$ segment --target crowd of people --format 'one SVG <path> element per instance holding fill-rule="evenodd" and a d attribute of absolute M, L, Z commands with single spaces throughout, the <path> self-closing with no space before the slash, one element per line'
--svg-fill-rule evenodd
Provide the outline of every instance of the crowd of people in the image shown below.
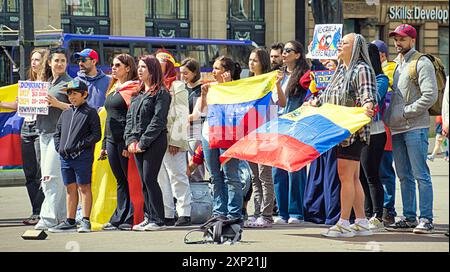
<path fill-rule="evenodd" d="M 23 222 L 40 230 L 89 232 L 92 202 L 91 181 L 93 160 L 107 158 L 117 183 L 117 208 L 102 230 L 155 231 L 171 226 L 186 226 L 191 224 L 191 183 L 205 180 L 206 171 L 210 176 L 213 199 L 213 217 L 240 219 L 244 228 L 269 228 L 276 224 L 301 224 L 306 221 L 332 226 L 321 234 L 327 237 L 367 236 L 384 230 L 409 231 L 420 234 L 433 233 L 433 190 L 430 172 L 427 163 L 429 121 L 428 109 L 436 102 L 438 94 L 434 66 L 428 58 L 419 58 L 417 65 L 419 86 L 412 85 L 408 69 L 415 51 L 416 29 L 404 23 L 389 34 L 399 56 L 393 62 L 388 60 L 388 44 L 379 40 L 368 43 L 362 35 L 353 33 L 345 35 L 339 43 L 338 60 L 309 60 L 303 45 L 297 41 L 274 44 L 270 49 L 256 48 L 249 56 L 249 76 L 257 76 L 275 70 L 279 71 L 269 106 L 277 108 L 275 116 L 268 116 L 268 120 L 302 107 L 319 107 L 326 103 L 352 107 L 362 107 L 373 121 L 312 162 L 309 167 L 293 172 L 269 166 L 232 159 L 222 166 L 219 158 L 227 148 L 209 148 L 207 97 L 215 94 L 209 91 L 212 85 L 241 79 L 241 66 L 225 55 L 217 58 L 213 65 L 214 82 L 202 82 L 199 61 L 188 57 L 179 64 L 169 52 L 162 50 L 138 58 L 125 54 L 114 56 L 111 77 L 95 67 L 99 60 L 98 53 L 88 48 L 74 54 L 81 69 L 74 80 L 67 73 L 67 53 L 61 48 L 47 50 L 41 49 L 32 51 L 29 79 L 50 82 L 48 93 L 49 114 L 27 117 L 22 128 L 23 167 L 33 215 Z M 144 220 L 136 225 L 133 221 L 135 209 L 131 200 L 129 184 L 129 161 L 135 162 L 142 185 L 144 200 Z M 331 83 L 323 90 L 307 96 L 314 70 L 335 70 Z M 448 79 L 440 132 L 441 137 L 448 137 Z M 403 216 L 396 219 L 395 203 L 396 175 L 399 179 L 403 206 Z M 241 171 L 248 169 L 252 172 L 251 187 L 245 191 Z M 107 114 L 103 139 L 98 111 L 104 108 Z M 102 140 L 100 158 L 94 158 L 94 144 Z M 77 223 L 75 216 L 80 201 L 83 219 Z M 419 190 L 419 217 L 416 208 L 416 183 Z M 247 206 L 253 194 L 254 211 L 249 211 Z M 2 107 L 17 107 L 13 102 Z M 428 159 L 434 160 L 435 151 Z"/>

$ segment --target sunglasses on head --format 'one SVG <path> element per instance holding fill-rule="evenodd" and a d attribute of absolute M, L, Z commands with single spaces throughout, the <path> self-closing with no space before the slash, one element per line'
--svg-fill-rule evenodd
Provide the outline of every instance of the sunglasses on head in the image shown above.
<path fill-rule="evenodd" d="M 84 57 L 80 57 L 79 59 L 78 57 L 78 62 L 80 62 L 80 61 L 84 63 L 85 62 L 89 60 L 93 60 L 90 58 Z"/>
<path fill-rule="evenodd" d="M 293 52 L 298 53 L 295 49 L 291 48 L 285 48 L 284 47 L 283 52 L 288 53 L 289 53 Z"/>

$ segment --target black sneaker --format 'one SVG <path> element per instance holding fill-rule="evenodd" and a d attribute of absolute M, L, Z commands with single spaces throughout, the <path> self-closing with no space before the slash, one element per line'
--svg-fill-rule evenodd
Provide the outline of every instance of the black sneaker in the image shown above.
<path fill-rule="evenodd" d="M 445 236 L 449 237 L 449 228 L 445 234 Z"/>
<path fill-rule="evenodd" d="M 385 227 L 395 224 L 395 216 L 391 214 L 389 210 L 387 209 L 383 209 L 383 213 L 382 220 L 384 224 Z"/>
<path fill-rule="evenodd" d="M 393 224 L 386 227 L 387 230 L 392 231 L 407 232 L 411 232 L 416 228 L 418 224 L 417 220 L 411 221 L 409 221 L 405 219 L 401 219 Z"/>
<path fill-rule="evenodd" d="M 48 229 L 49 232 L 54 233 L 71 232 L 76 232 L 77 230 L 77 224 L 71 224 L 67 221 L 69 220 L 66 220 L 56 226 Z"/>
<path fill-rule="evenodd" d="M 40 219 L 39 215 L 31 215 L 28 219 L 24 220 L 23 223 L 25 225 L 36 225 L 38 223 Z"/>
<path fill-rule="evenodd" d="M 164 225 L 167 226 L 174 226 L 176 221 L 175 222 L 175 218 L 164 218 Z"/>
<path fill-rule="evenodd" d="M 419 225 L 415 228 L 414 228 L 413 232 L 416 234 L 429 234 L 434 233 L 434 227 L 432 223 L 432 222 L 425 218 L 421 218 L 419 221 Z"/>
<path fill-rule="evenodd" d="M 191 218 L 188 216 L 183 216 L 179 217 L 175 224 L 175 226 L 190 226 L 191 224 Z"/>
<path fill-rule="evenodd" d="M 130 231 L 132 230 L 132 226 L 131 224 L 123 223 L 124 224 L 120 224 L 118 227 L 119 230 L 126 231 Z"/>

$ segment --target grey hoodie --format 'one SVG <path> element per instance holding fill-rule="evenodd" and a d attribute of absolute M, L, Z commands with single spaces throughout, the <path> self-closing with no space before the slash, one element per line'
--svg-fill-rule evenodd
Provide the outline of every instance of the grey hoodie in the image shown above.
<path fill-rule="evenodd" d="M 437 85 L 434 66 L 430 60 L 426 57 L 421 57 L 417 63 L 417 68 L 418 80 L 420 88 L 418 88 L 410 78 L 409 73 L 409 67 L 412 55 L 418 51 L 411 49 L 404 57 L 402 62 L 398 56 L 394 61 L 398 64 L 394 74 L 392 90 L 393 91 L 390 105 L 386 112 L 384 122 L 391 129 L 392 135 L 406 132 L 417 129 L 425 128 L 429 128 L 430 122 L 430 118 L 428 110 L 436 101 L 438 96 Z"/>

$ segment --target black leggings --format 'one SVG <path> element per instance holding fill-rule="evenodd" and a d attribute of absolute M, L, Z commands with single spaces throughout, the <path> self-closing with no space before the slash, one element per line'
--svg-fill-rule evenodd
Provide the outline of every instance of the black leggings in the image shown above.
<path fill-rule="evenodd" d="M 371 217 L 376 216 L 381 221 L 383 213 L 384 195 L 384 190 L 379 175 L 379 170 L 386 141 L 386 133 L 381 133 L 370 136 L 370 145 L 364 146 L 361 152 L 361 158 L 360 179 L 365 195 L 365 212 L 367 217 Z"/>
<path fill-rule="evenodd" d="M 117 181 L 117 207 L 109 222 L 117 227 L 121 224 L 133 224 L 133 208 L 130 196 L 127 175 L 128 177 L 128 158 L 122 156 L 123 149 L 125 148 L 125 142 L 115 143 L 107 142 L 106 146 L 107 150 L 108 158 L 112 171 Z"/>
<path fill-rule="evenodd" d="M 159 225 L 164 225 L 164 218 L 165 218 L 162 192 L 157 179 L 167 147 L 167 138 L 166 133 L 161 133 L 160 135 L 145 152 L 135 154 L 136 163 L 143 186 L 144 204 L 145 217 L 150 221 Z"/>

